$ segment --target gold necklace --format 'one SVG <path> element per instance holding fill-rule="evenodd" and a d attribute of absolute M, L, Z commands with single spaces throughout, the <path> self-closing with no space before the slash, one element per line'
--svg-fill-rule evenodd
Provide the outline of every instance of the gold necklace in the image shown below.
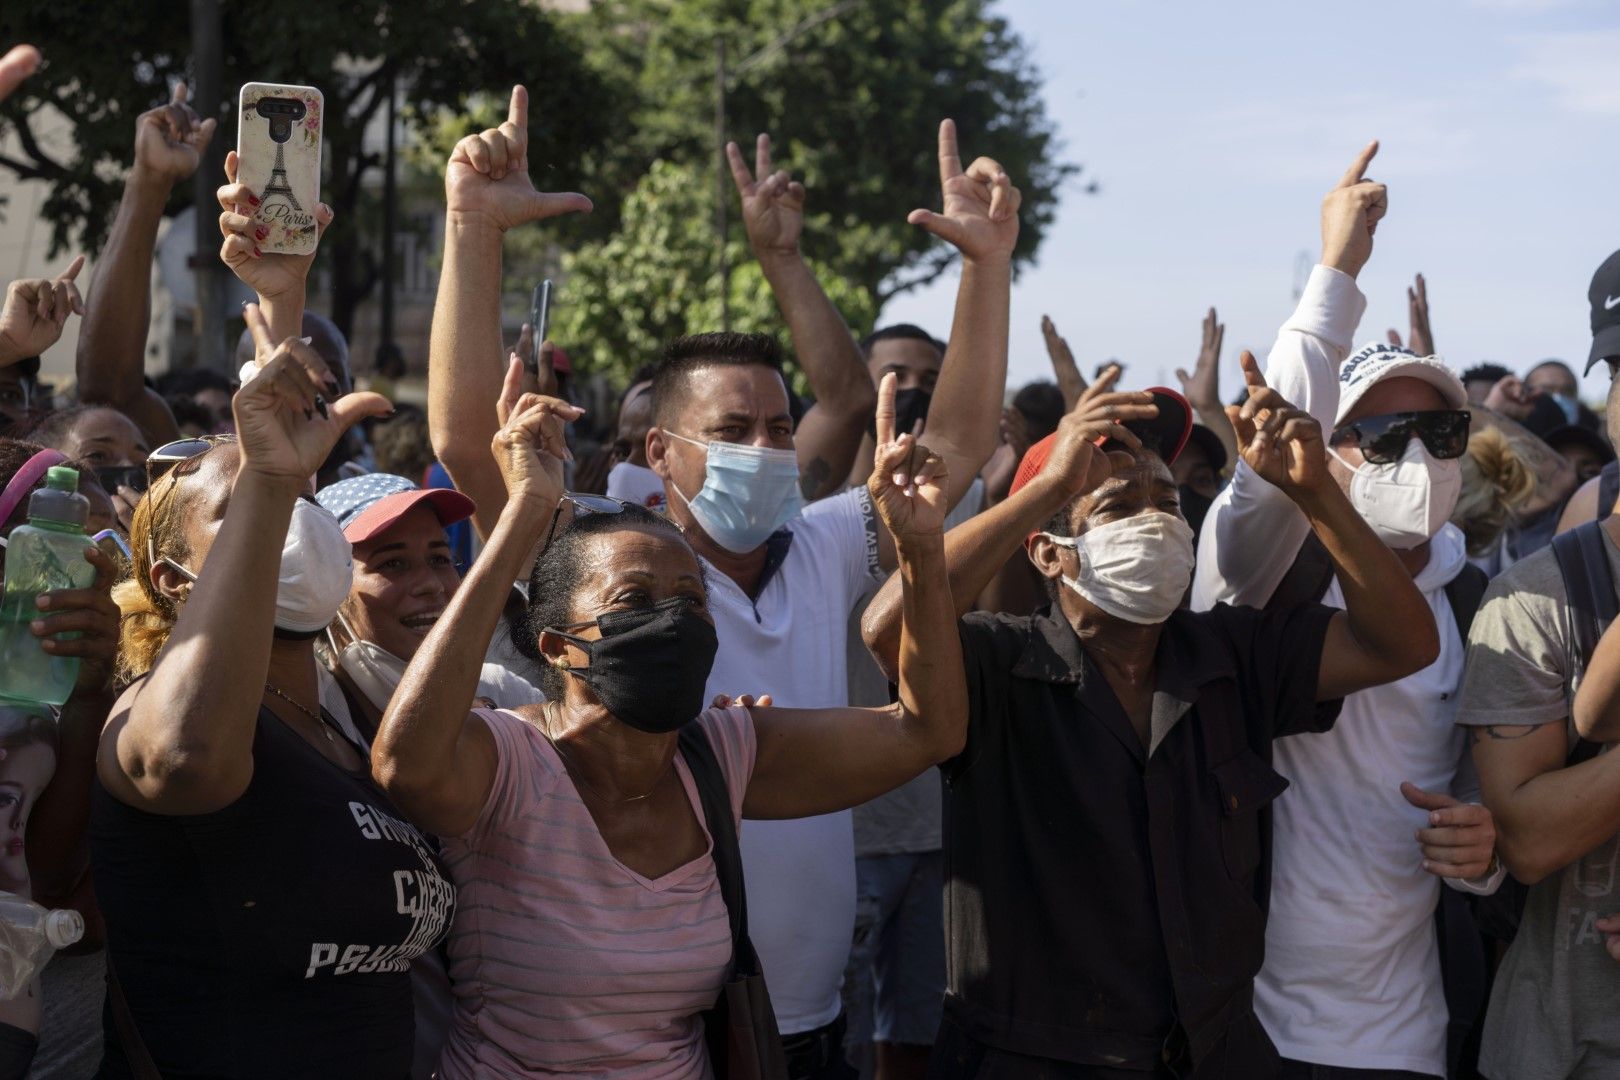
<path fill-rule="evenodd" d="M 273 694 L 283 700 L 314 721 L 329 743 L 335 745 L 336 741 L 323 715 L 317 712 L 312 711 L 278 688 L 266 682 L 265 688 Z"/>
<path fill-rule="evenodd" d="M 647 799 L 656 792 L 663 779 L 662 774 L 657 778 L 651 788 L 645 793 L 615 800 L 609 799 L 598 791 L 586 778 L 549 732 L 549 712 L 542 710 L 542 733 L 564 764 L 569 776 L 599 800 L 612 804 L 626 804 Z"/>

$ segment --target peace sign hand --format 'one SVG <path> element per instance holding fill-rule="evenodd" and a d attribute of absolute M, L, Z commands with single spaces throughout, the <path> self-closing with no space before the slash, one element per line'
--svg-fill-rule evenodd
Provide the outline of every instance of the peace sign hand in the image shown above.
<path fill-rule="evenodd" d="M 74 281 L 85 263 L 85 256 L 79 255 L 54 279 L 22 279 L 11 282 L 7 289 L 3 306 L 0 310 L 0 366 L 41 354 L 59 340 L 68 317 L 72 314 L 84 315 L 84 302 Z"/>
<path fill-rule="evenodd" d="M 269 323 L 258 304 L 247 304 L 243 316 L 254 340 L 258 357 L 268 357 L 255 377 L 243 385 L 232 400 L 243 470 L 299 488 L 315 473 L 345 430 L 365 417 L 391 414 L 392 405 L 381 395 L 368 392 L 352 393 L 331 401 L 338 387 L 322 357 L 301 339 L 289 338 L 278 346 L 271 341 Z"/>
<path fill-rule="evenodd" d="M 796 256 L 804 220 L 805 188 L 784 170 L 773 170 L 769 135 L 762 133 L 757 136 L 755 150 L 755 170 L 751 177 L 737 143 L 727 143 L 726 151 L 733 178 L 742 200 L 743 217 L 750 243 L 757 256 L 762 258 L 774 254 Z"/>
<path fill-rule="evenodd" d="M 523 391 L 525 372 L 522 363 L 515 356 L 510 360 L 501 396 L 497 403 L 497 419 L 501 425 L 490 445 L 508 494 L 508 505 L 519 505 L 545 515 L 553 512 L 563 492 L 564 462 L 574 459 L 566 441 L 565 424 L 585 415 L 585 410 L 557 398 Z"/>
<path fill-rule="evenodd" d="M 498 127 L 465 137 L 457 143 L 447 165 L 445 180 L 448 212 L 479 217 L 503 232 L 515 226 L 562 214 L 591 211 L 593 203 L 583 195 L 575 193 L 554 194 L 537 192 L 530 178 L 527 158 L 529 98 L 525 87 L 519 85 L 512 88 L 507 120 Z"/>
<path fill-rule="evenodd" d="M 1385 185 L 1364 178 L 1366 172 L 1380 145 L 1375 139 L 1363 149 L 1338 183 L 1322 201 L 1321 226 L 1323 247 L 1322 264 L 1356 277 L 1371 255 L 1374 235 L 1378 222 L 1387 214 L 1388 198 Z"/>
<path fill-rule="evenodd" d="M 1249 396 L 1242 406 L 1228 406 L 1225 411 L 1233 426 L 1242 460 L 1263 478 L 1296 499 L 1325 483 L 1333 483 L 1327 470 L 1325 449 L 1320 424 L 1309 414 L 1294 407 L 1266 383 L 1252 354 L 1245 349 L 1240 358 Z"/>
<path fill-rule="evenodd" d="M 917 208 L 908 215 L 908 222 L 923 228 L 957 247 L 966 260 L 979 261 L 1010 259 L 1018 238 L 1021 195 L 998 162 L 986 157 L 977 158 L 965 172 L 961 166 L 954 120 L 941 121 L 938 137 L 938 153 L 943 199 L 943 214 Z"/>
<path fill-rule="evenodd" d="M 948 507 L 946 462 L 910 433 L 897 434 L 895 430 L 895 399 L 897 380 L 893 372 L 884 376 L 879 386 L 875 425 L 874 466 L 867 487 L 881 518 L 898 544 L 909 538 L 941 535 Z"/>
<path fill-rule="evenodd" d="M 188 89 L 184 81 L 176 84 L 170 102 L 141 114 L 136 123 L 135 170 L 172 185 L 189 177 L 197 170 L 201 155 L 210 142 L 218 122 L 214 119 L 202 120 L 188 102 Z"/>

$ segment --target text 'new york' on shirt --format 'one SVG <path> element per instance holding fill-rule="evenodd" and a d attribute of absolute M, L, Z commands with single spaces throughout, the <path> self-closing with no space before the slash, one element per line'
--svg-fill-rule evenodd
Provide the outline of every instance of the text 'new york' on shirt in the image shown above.
<path fill-rule="evenodd" d="M 366 774 L 352 774 L 333 763 L 266 709 L 261 708 L 254 736 L 252 780 L 237 802 L 213 813 L 187 816 L 158 815 L 127 806 L 97 784 L 93 790 L 90 840 L 94 883 L 108 933 L 108 951 L 143 1042 L 165 1076 L 307 1077 L 404 1076 L 410 1069 L 413 1027 L 410 965 L 446 937 L 455 911 L 455 893 L 432 843 L 405 820 Z M 130 1075 L 119 1054 L 110 1050 L 108 1076 Z"/>

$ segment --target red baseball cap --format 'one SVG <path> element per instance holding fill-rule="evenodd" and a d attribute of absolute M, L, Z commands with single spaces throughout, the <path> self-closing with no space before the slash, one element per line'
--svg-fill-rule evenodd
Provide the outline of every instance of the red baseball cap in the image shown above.
<path fill-rule="evenodd" d="M 1158 406 L 1158 415 L 1151 419 L 1127 421 L 1123 426 L 1138 436 L 1151 449 L 1155 449 L 1167 464 L 1173 464 L 1187 443 L 1193 427 L 1193 410 L 1183 395 L 1166 387 L 1153 387 L 1148 390 L 1154 397 L 1154 404 Z M 1039 474 L 1049 458 L 1057 436 L 1056 431 L 1029 448 L 1020 463 L 1008 494 L 1015 494 Z M 1098 441 L 1098 445 L 1105 445 L 1105 438 Z"/>
<path fill-rule="evenodd" d="M 322 489 L 316 495 L 317 502 L 337 518 L 347 539 L 353 544 L 364 543 L 386 531 L 419 504 L 425 503 L 433 509 L 441 526 L 448 526 L 470 518 L 475 510 L 475 502 L 458 490 L 446 488 L 421 488 L 406 478 L 391 474 L 376 473 L 345 479 Z"/>

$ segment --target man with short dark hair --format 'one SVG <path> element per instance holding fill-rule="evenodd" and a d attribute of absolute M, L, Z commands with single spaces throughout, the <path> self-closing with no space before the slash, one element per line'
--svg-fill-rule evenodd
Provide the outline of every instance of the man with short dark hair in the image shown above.
<path fill-rule="evenodd" d="M 673 342 L 653 383 L 653 427 L 647 434 L 648 465 L 665 480 L 666 507 L 706 566 L 719 647 L 707 689 L 710 695 L 768 691 L 779 706 L 807 708 L 847 704 L 847 621 L 870 584 L 894 564 L 893 540 L 874 515 L 864 486 L 812 504 L 802 512 L 792 425 L 774 342 L 751 335 L 707 334 Z M 768 977 L 794 1080 L 833 1080 L 848 1075 L 841 1044 L 844 1028 L 839 991 L 856 915 L 855 859 L 849 813 L 792 821 L 745 821 L 741 830 L 751 934 Z M 947 464 L 949 501 L 958 503 L 994 447 L 1005 377 L 1011 254 L 1018 235 L 1018 193 L 998 164 L 982 157 L 964 171 L 957 154 L 954 124 L 945 121 L 938 137 L 944 212 L 914 211 L 909 219 L 956 246 L 964 257 L 950 350 L 934 392 L 926 442 Z"/>
<path fill-rule="evenodd" d="M 1472 405 L 1484 404 L 1493 389 L 1504 379 L 1509 378 L 1513 375 L 1512 371 L 1502 365 L 1490 362 L 1484 362 L 1466 370 L 1461 375 L 1468 401 Z"/>

